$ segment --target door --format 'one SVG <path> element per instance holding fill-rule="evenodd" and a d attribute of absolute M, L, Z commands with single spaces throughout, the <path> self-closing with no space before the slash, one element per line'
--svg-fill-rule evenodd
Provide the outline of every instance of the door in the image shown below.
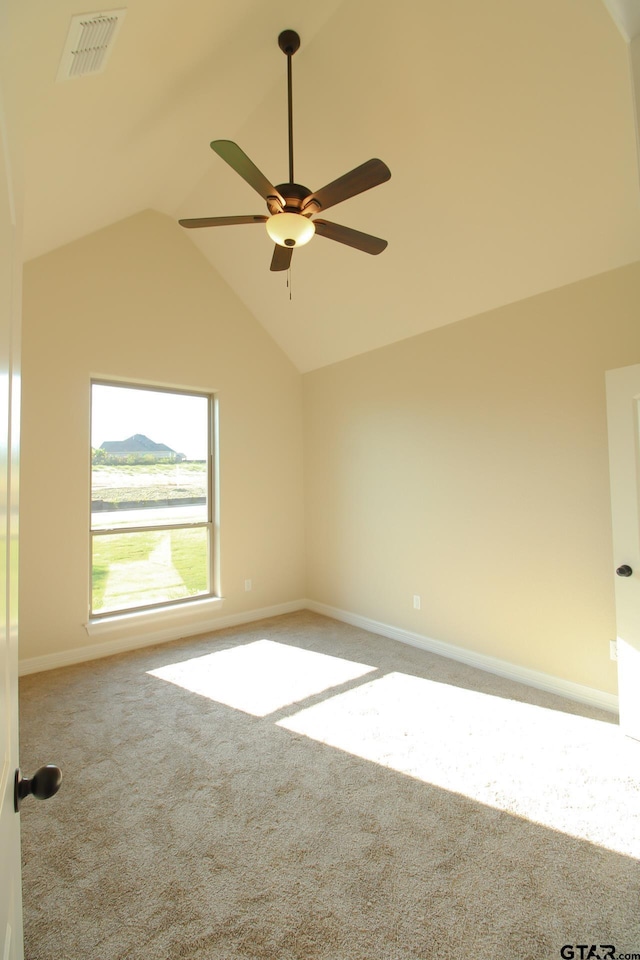
<path fill-rule="evenodd" d="M 16 361 L 20 292 L 19 265 L 16 235 L 15 199 L 11 180 L 4 94 L 7 86 L 0 75 L 0 864 L 0 960 L 21 960 L 23 955 L 21 901 L 19 816 L 14 811 L 14 779 L 18 761 L 18 745 L 16 593 L 17 583 L 17 430 L 12 431 L 12 422 L 18 424 L 17 393 L 19 378 Z M 0 0 L 0 35 L 6 37 L 5 25 L 6 8 Z M 4 51 L 0 37 L 0 60 Z"/>
<path fill-rule="evenodd" d="M 626 734 L 640 741 L 640 364 L 606 372 L 613 538 L 618 662 L 618 688 L 621 727 Z"/>

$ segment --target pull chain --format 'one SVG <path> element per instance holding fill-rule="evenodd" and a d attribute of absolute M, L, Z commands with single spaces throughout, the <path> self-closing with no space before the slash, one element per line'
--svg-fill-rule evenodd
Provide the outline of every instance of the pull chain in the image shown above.
<path fill-rule="evenodd" d="M 289 290 L 289 299 L 291 302 L 292 298 L 292 288 L 291 275 L 292 277 L 291 271 L 291 267 L 290 265 L 287 271 L 287 286 Z"/>

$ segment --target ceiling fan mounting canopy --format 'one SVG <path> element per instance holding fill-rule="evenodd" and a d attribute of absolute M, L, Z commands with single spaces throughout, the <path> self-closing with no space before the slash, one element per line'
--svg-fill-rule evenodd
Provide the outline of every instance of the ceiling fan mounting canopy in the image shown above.
<path fill-rule="evenodd" d="M 281 32 L 278 38 L 278 44 L 283 53 L 288 56 L 292 56 L 300 48 L 300 38 L 297 32 L 290 29 L 288 29 Z"/>
<path fill-rule="evenodd" d="M 300 47 L 300 36 L 293 30 L 283 30 L 278 37 L 278 45 L 287 58 L 289 167 L 289 181 L 273 186 L 236 143 L 226 140 L 211 141 L 210 147 L 265 200 L 270 216 L 259 215 L 193 218 L 179 220 L 180 226 L 193 228 L 253 223 L 264 223 L 269 235 L 276 243 L 270 267 L 272 271 L 287 270 L 290 266 L 294 247 L 308 243 L 315 233 L 373 255 L 381 253 L 387 246 L 387 241 L 323 219 L 310 219 L 322 211 L 384 182 L 392 176 L 389 169 L 380 159 L 371 159 L 334 181 L 315 191 L 295 182 L 293 164 L 292 57 Z"/>

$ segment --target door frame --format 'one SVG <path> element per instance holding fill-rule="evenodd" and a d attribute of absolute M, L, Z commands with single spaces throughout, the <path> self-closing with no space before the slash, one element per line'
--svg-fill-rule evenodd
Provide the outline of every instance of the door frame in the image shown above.
<path fill-rule="evenodd" d="M 10 24 L 8 0 L 0 0 L 0 439 L 0 726 L 0 844 L 2 868 L 0 872 L 0 956 L 5 960 L 23 960 L 23 944 L 20 847 L 20 819 L 14 809 L 15 772 L 18 767 L 18 646 L 17 621 L 19 406 L 20 387 L 19 346 L 21 303 L 21 206 L 20 169 L 15 132 L 15 94 L 9 74 Z"/>
<path fill-rule="evenodd" d="M 640 363 L 606 372 L 607 407 L 613 548 L 613 572 L 615 589 L 618 672 L 618 697 L 621 729 L 628 735 L 640 740 L 640 606 Z M 629 566 L 633 571 L 630 576 L 616 576 L 615 571 L 624 565 Z"/>

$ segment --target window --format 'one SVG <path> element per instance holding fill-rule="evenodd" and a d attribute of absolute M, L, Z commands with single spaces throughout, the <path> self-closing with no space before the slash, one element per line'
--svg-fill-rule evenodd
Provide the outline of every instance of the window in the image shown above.
<path fill-rule="evenodd" d="M 92 385 L 91 412 L 91 589 L 90 616 L 96 617 L 213 595 L 213 497 L 214 398 L 207 395 L 94 381 Z"/>

